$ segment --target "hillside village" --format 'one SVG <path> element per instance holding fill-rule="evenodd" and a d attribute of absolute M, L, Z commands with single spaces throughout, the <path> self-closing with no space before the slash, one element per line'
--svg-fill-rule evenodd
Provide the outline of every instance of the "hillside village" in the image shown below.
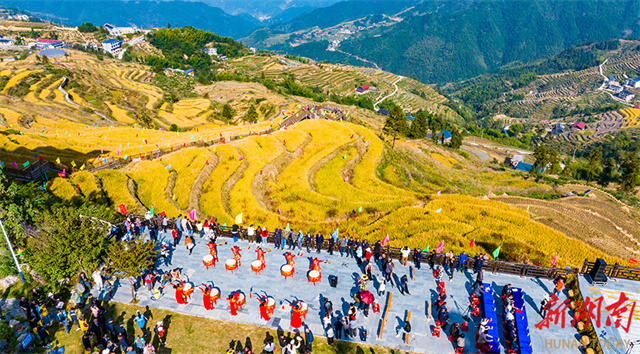
<path fill-rule="evenodd" d="M 0 20 L 0 221 L 10 226 L 6 241 L 16 243 L 17 256 L 0 249 L 7 271 L 15 262 L 26 274 L 12 272 L 1 305 L 10 318 L 0 320 L 0 350 L 4 342 L 17 348 L 65 347 L 68 353 L 104 347 L 123 352 L 140 337 L 157 353 L 220 352 L 246 353 L 288 344 L 270 336 L 287 333 L 291 346 L 300 342 L 320 353 L 471 353 L 490 345 L 495 352 L 523 353 L 548 352 L 548 342 L 577 337 L 566 353 L 619 353 L 640 334 L 636 321 L 626 330 L 582 316 L 586 297 L 604 296 L 603 305 L 615 303 L 619 290 L 638 302 L 640 212 L 637 188 L 640 166 L 633 146 L 639 124 L 640 55 L 622 50 L 587 68 L 540 75 L 530 72 L 507 79 L 482 78 L 439 86 L 377 68 L 335 64 L 248 47 L 232 39 L 191 27 L 141 28 L 86 24 L 75 27 L 23 20 L 13 13 L 11 20 Z M 330 52 L 350 37 L 368 29 L 390 27 L 405 20 L 399 14 L 368 17 L 325 29 L 312 28 L 291 36 L 292 45 L 331 38 Z M 575 324 L 541 329 L 542 305 L 552 293 L 562 298 Z M 333 339 L 330 330 L 343 316 L 359 334 Z M 491 344 L 483 343 L 473 335 L 485 331 L 486 319 L 492 319 Z M 35 309 L 20 303 L 20 296 L 37 297 L 49 293 Z M 121 329 L 116 339 L 98 323 L 108 318 Z M 47 326 L 47 300 L 51 312 L 75 313 L 79 323 L 61 314 Z M 451 340 L 449 328 L 459 327 L 468 340 Z M 378 252 L 391 261 L 396 270 L 378 266 Z M 616 340 L 615 352 L 598 338 Z M 485 89 L 497 81 L 503 91 Z M 298 315 L 303 303 L 310 312 Z"/>

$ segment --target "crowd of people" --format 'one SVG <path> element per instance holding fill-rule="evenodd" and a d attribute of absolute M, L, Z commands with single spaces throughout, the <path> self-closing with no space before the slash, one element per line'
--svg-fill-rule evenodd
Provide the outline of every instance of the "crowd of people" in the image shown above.
<path fill-rule="evenodd" d="M 380 298 L 384 296 L 388 286 L 397 288 L 402 295 L 411 296 L 409 275 L 405 274 L 399 277 L 395 275 L 397 264 L 380 241 L 374 243 L 348 235 L 344 236 L 304 233 L 278 227 L 271 233 L 264 227 L 251 225 L 245 229 L 233 224 L 229 229 L 234 243 L 243 238 L 262 246 L 272 241 L 277 249 L 283 251 L 304 251 L 319 254 L 325 252 L 353 259 L 361 271 L 356 280 L 358 290 L 346 313 L 333 310 L 333 304 L 328 298 L 324 298 L 321 320 L 325 336 L 330 345 L 337 339 L 357 338 L 366 342 L 368 333 L 363 319 L 369 316 L 371 302 L 363 301 L 362 294 L 374 290 Z M 20 304 L 37 336 L 45 343 L 51 340 L 46 328 L 54 321 L 58 321 L 68 333 L 74 326 L 83 332 L 82 343 L 87 350 L 98 348 L 104 353 L 152 353 L 156 350 L 151 342 L 151 331 L 147 330 L 149 320 L 143 314 L 137 313 L 133 319 L 143 332 L 143 336 L 129 337 L 121 323 L 115 324 L 113 319 L 105 319 L 104 304 L 89 293 L 84 295 L 74 288 L 71 299 L 72 306 L 67 306 L 51 294 L 45 299 L 35 292 L 32 300 L 21 299 Z M 426 262 L 436 281 L 437 297 L 431 301 L 438 330 L 448 331 L 448 336 L 457 352 L 463 352 L 466 343 L 465 334 L 469 323 L 451 323 L 444 278 L 453 281 L 455 272 L 474 272 L 477 278 L 471 287 L 476 294 L 484 281 L 483 263 L 489 257 L 479 254 L 471 257 L 464 251 L 457 255 L 450 251 L 441 254 L 433 250 L 427 253 L 418 248 L 412 249 L 406 246 L 399 250 L 399 263 L 406 267 L 411 260 L 415 269 L 420 269 Z M 160 233 L 169 232 L 173 241 L 172 245 L 163 240 L 159 247 L 159 260 L 156 265 L 171 265 L 171 254 L 183 243 L 191 256 L 196 243 L 205 242 L 214 254 L 220 230 L 226 227 L 219 225 L 213 217 L 209 220 L 192 220 L 185 215 L 171 220 L 163 215 L 151 215 L 147 213 L 144 218 L 129 217 L 120 229 L 114 228 L 111 234 L 125 241 L 136 235 L 148 234 L 151 239 L 158 241 Z M 154 267 L 145 271 L 142 277 L 130 279 L 136 291 L 144 286 L 154 299 L 160 298 L 166 286 L 182 287 L 183 283 L 179 268 L 164 270 Z M 313 332 L 304 322 L 299 333 L 292 338 L 265 339 L 264 353 L 273 353 L 279 344 L 282 354 L 311 353 L 313 349 Z M 107 293 L 107 300 L 111 299 L 116 280 L 106 279 L 97 271 L 92 274 L 93 286 Z M 481 319 L 476 338 L 477 347 L 482 351 L 487 340 L 486 327 L 492 325 Z M 157 322 L 154 331 L 160 345 L 165 344 L 166 332 L 162 322 Z M 507 343 L 514 343 L 516 332 L 509 330 L 508 304 L 504 326 Z M 396 331 L 398 336 L 411 333 L 411 323 L 407 320 Z M 83 272 L 78 279 L 78 283 L 89 289 L 93 288 L 89 279 Z M 251 348 L 232 347 L 228 353 L 251 353 Z M 56 313 L 50 315 L 47 311 L 47 304 L 55 305 Z M 379 303 L 373 302 L 374 311 L 379 311 Z"/>

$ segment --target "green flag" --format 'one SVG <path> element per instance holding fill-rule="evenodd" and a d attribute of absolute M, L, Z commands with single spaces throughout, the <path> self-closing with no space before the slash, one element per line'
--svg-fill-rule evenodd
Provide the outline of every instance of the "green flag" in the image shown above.
<path fill-rule="evenodd" d="M 360 206 L 358 210 L 359 213 L 363 212 L 362 211 L 362 207 Z"/>
<path fill-rule="evenodd" d="M 28 167 L 30 163 L 28 162 L 30 161 L 27 161 L 23 163 L 23 167 Z"/>
<path fill-rule="evenodd" d="M 226 223 L 225 222 L 222 226 L 222 227 L 226 227 Z"/>
<path fill-rule="evenodd" d="M 150 214 L 152 218 L 154 215 L 154 208 L 153 205 L 150 209 Z"/>
<path fill-rule="evenodd" d="M 290 231 L 290 227 L 289 222 L 286 227 L 285 231 L 288 232 Z"/>
<path fill-rule="evenodd" d="M 429 246 L 428 246 L 424 249 L 423 249 L 422 253 L 424 254 L 429 252 Z"/>
<path fill-rule="evenodd" d="M 345 153 L 343 157 L 343 159 L 346 159 L 347 155 L 347 153 Z"/>
<path fill-rule="evenodd" d="M 500 247 L 499 247 L 493 251 L 493 256 L 495 260 L 499 255 L 500 251 Z"/>

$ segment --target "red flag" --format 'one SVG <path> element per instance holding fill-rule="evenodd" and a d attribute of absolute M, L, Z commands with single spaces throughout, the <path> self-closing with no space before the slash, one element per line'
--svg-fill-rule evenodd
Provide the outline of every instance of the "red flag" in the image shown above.
<path fill-rule="evenodd" d="M 160 213 L 159 216 L 166 217 L 166 211 L 164 211 Z"/>
<path fill-rule="evenodd" d="M 147 139 L 144 139 L 145 144 L 149 144 L 148 143 Z"/>
<path fill-rule="evenodd" d="M 58 177 L 64 177 L 62 172 L 58 172 Z"/>
<path fill-rule="evenodd" d="M 383 240 L 382 239 L 381 245 L 384 246 L 388 241 L 389 243 L 389 237 L 387 234 Z"/>
<path fill-rule="evenodd" d="M 186 143 L 183 143 L 183 147 L 186 147 Z"/>
<path fill-rule="evenodd" d="M 127 214 L 127 210 L 125 205 L 124 203 L 120 205 L 119 204 L 119 209 L 122 214 L 125 215 Z"/>
<path fill-rule="evenodd" d="M 39 156 L 39 160 L 41 161 L 45 161 L 44 160 L 43 156 Z"/>
<path fill-rule="evenodd" d="M 353 133 L 350 137 L 352 139 L 354 137 Z"/>
<path fill-rule="evenodd" d="M 637 260 L 633 259 L 629 259 L 629 262 L 633 264 L 637 264 Z"/>
<path fill-rule="evenodd" d="M 470 241 L 470 246 L 472 249 L 475 245 L 475 239 L 472 239 L 471 243 Z"/>
<path fill-rule="evenodd" d="M 286 140 L 283 140 L 283 144 L 286 145 Z"/>
<path fill-rule="evenodd" d="M 207 160 L 206 159 L 205 165 L 208 165 L 209 161 Z"/>

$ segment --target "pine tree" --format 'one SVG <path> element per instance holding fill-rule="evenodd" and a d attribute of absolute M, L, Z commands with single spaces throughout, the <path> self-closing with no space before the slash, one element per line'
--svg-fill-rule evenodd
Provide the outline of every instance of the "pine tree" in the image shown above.
<path fill-rule="evenodd" d="M 248 122 L 253 122 L 257 120 L 258 116 L 258 114 L 256 110 L 255 105 L 251 105 L 245 115 L 244 120 Z"/>
<path fill-rule="evenodd" d="M 395 106 L 391 108 L 388 116 L 387 116 L 383 130 L 385 134 L 393 136 L 392 148 L 394 148 L 397 137 L 405 135 L 407 132 L 407 125 L 406 118 L 402 110 L 399 106 Z"/>
<path fill-rule="evenodd" d="M 586 173 L 587 181 L 591 181 L 597 179 L 601 172 L 601 165 L 602 155 L 598 147 L 591 152 L 589 156 L 589 160 Z"/>
<path fill-rule="evenodd" d="M 627 193 L 631 193 L 634 191 L 638 181 L 638 177 L 640 176 L 640 161 L 635 153 L 630 153 L 625 159 L 621 166 L 622 172 L 619 189 L 622 192 Z"/>
<path fill-rule="evenodd" d="M 598 182 L 601 186 L 606 187 L 608 186 L 608 184 L 615 181 L 616 164 L 615 159 L 611 157 L 606 160 L 603 170 L 599 177 Z"/>
<path fill-rule="evenodd" d="M 413 121 L 408 131 L 408 137 L 414 139 L 423 139 L 426 137 L 427 127 L 427 115 L 425 111 L 420 111 L 416 116 Z"/>
<path fill-rule="evenodd" d="M 456 149 L 460 148 L 462 146 L 463 138 L 462 134 L 459 131 L 454 125 L 452 128 L 451 126 L 451 132 L 452 136 L 449 145 L 451 148 Z"/>

